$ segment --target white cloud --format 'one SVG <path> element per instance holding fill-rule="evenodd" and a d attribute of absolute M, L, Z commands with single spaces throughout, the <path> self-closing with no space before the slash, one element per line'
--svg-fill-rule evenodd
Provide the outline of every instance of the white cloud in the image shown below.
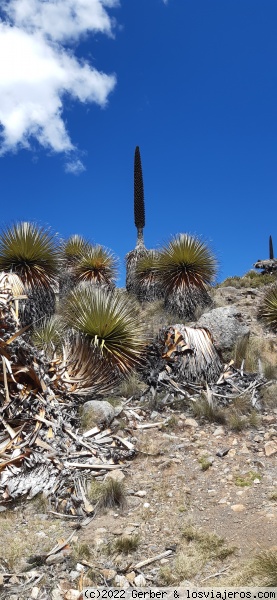
<path fill-rule="evenodd" d="M 70 161 L 68 161 L 65 166 L 65 171 L 68 173 L 75 174 L 73 175 L 78 175 L 85 171 L 86 170 L 82 162 L 78 159 Z"/>
<path fill-rule="evenodd" d="M 105 9 L 118 6 L 118 0 L 39 0 L 11 0 L 5 2 L 4 9 L 5 18 L 0 21 L 0 122 L 2 127 L 0 152 L 15 151 L 23 147 L 30 147 L 31 138 L 35 138 L 42 146 L 56 152 L 74 153 L 75 147 L 71 140 L 62 116 L 63 105 L 66 94 L 83 103 L 94 102 L 102 107 L 106 104 L 109 93 L 114 89 L 116 78 L 96 70 L 87 62 L 78 60 L 67 44 L 72 40 L 76 43 L 80 36 L 97 31 L 112 35 L 112 21 Z M 77 173 L 84 169 L 79 159 L 68 160 L 67 171 Z"/>

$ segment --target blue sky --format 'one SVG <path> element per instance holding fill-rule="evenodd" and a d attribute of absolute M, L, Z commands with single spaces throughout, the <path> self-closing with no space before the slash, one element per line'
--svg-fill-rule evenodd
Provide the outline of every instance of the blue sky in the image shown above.
<path fill-rule="evenodd" d="M 135 146 L 140 146 L 144 181 L 146 213 L 145 242 L 147 247 L 156 248 L 178 232 L 196 234 L 210 244 L 219 260 L 219 282 L 230 275 L 244 275 L 258 258 L 268 258 L 268 238 L 271 233 L 277 250 L 277 114 L 277 38 L 276 34 L 277 6 L 276 0 L 110 0 L 7 0 L 0 13 L 0 119 L 2 130 L 0 165 L 1 189 L 1 227 L 19 220 L 31 220 L 49 226 L 62 237 L 78 233 L 113 250 L 120 259 L 120 286 L 125 282 L 124 255 L 135 246 L 136 236 L 133 215 L 133 163 Z"/>

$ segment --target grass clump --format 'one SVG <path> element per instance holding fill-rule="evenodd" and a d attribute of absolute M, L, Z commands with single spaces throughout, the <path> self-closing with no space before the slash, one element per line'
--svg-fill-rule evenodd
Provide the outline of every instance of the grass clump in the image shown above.
<path fill-rule="evenodd" d="M 216 422 L 214 423 L 224 424 L 226 421 L 226 419 L 224 411 L 212 403 L 208 402 L 206 397 L 202 396 L 200 399 L 193 403 L 191 407 L 193 412 L 194 417 L 199 418 L 203 417 L 210 422 Z"/>
<path fill-rule="evenodd" d="M 120 481 L 110 478 L 108 478 L 101 486 L 98 499 L 99 503 L 98 505 L 100 509 L 109 508 L 124 508 L 127 502 L 126 497 L 126 490 L 124 482 Z"/>
<path fill-rule="evenodd" d="M 243 362 L 244 371 L 253 373 L 260 371 L 268 379 L 272 379 L 277 375 L 276 360 L 276 343 L 272 340 L 255 337 L 250 337 L 246 336 L 238 341 L 234 348 L 233 356 L 236 368 L 240 368 Z"/>
<path fill-rule="evenodd" d="M 89 547 L 88 544 L 84 543 L 76 543 L 78 544 L 73 544 L 72 548 L 73 550 L 73 556 L 76 561 L 80 561 L 84 559 L 89 560 L 91 556 L 91 552 Z"/>
<path fill-rule="evenodd" d="M 253 566 L 256 573 L 266 587 L 273 587 L 277 586 L 277 550 L 266 550 L 256 556 L 253 562 Z"/>
<path fill-rule="evenodd" d="M 248 472 L 242 475 L 237 475 L 235 478 L 235 485 L 239 487 L 246 487 L 251 486 L 254 480 L 257 479 L 261 480 L 261 476 L 258 472 L 249 471 Z"/>
<path fill-rule="evenodd" d="M 229 414 L 228 421 L 228 425 L 231 430 L 237 432 L 243 431 L 247 426 L 248 424 L 248 420 L 246 416 L 243 416 L 233 409 Z"/>
<path fill-rule="evenodd" d="M 276 276 L 268 274 L 264 274 L 251 270 L 241 277 L 237 276 L 229 277 L 221 283 L 216 286 L 219 287 L 226 287 L 228 286 L 238 288 L 258 288 L 276 282 Z"/>
<path fill-rule="evenodd" d="M 107 545 L 107 554 L 128 554 L 132 552 L 136 551 L 139 545 L 139 535 L 123 535 L 119 537 L 113 542 Z"/>
<path fill-rule="evenodd" d="M 212 463 L 210 459 L 207 456 L 203 456 L 199 458 L 198 461 L 200 464 L 201 465 L 201 469 L 204 471 L 208 470 L 212 465 Z"/>

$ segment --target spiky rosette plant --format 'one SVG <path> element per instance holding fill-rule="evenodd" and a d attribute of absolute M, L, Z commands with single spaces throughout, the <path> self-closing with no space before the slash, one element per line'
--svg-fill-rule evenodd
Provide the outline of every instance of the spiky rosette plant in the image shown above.
<path fill-rule="evenodd" d="M 208 285 L 212 283 L 216 275 L 217 269 L 217 261 L 211 250 L 207 246 L 204 242 L 193 236 L 186 234 L 179 234 L 172 239 L 160 252 L 157 267 L 159 276 L 165 295 L 165 307 L 172 312 L 176 313 L 179 317 L 191 320 L 195 318 L 195 310 L 197 306 L 202 306 L 209 305 L 211 301 L 208 291 Z"/>
<path fill-rule="evenodd" d="M 80 333 L 94 346 L 98 347 L 107 361 L 116 367 L 124 374 L 129 372 L 140 361 L 144 344 L 142 329 L 137 307 L 133 301 L 124 294 L 92 285 L 87 286 L 73 290 L 67 298 L 63 310 L 63 318 L 67 326 Z"/>
<path fill-rule="evenodd" d="M 116 371 L 111 363 L 105 359 L 99 348 L 91 344 L 89 339 L 84 335 L 75 332 L 68 335 L 64 343 L 63 349 L 64 361 L 62 365 L 57 367 L 57 386 L 68 391 L 68 386 L 71 386 L 70 393 L 77 394 L 78 396 L 87 394 L 102 395 L 110 391 L 119 382 L 120 376 L 120 372 Z M 66 371 L 65 373 L 64 364 L 66 365 Z"/>
<path fill-rule="evenodd" d="M 259 309 L 258 315 L 265 325 L 269 327 L 274 331 L 277 331 L 277 285 L 272 286 L 265 294 Z"/>
<path fill-rule="evenodd" d="M 38 319 L 45 316 L 50 316 L 55 311 L 55 295 L 53 291 L 57 276 L 59 267 L 58 252 L 56 241 L 56 237 L 48 230 L 33 223 L 27 222 L 20 222 L 3 230 L 0 235 L 0 270 L 15 273 L 21 280 L 28 298 L 24 303 L 20 302 L 19 313 L 20 319 L 23 325 L 31 324 Z"/>
<path fill-rule="evenodd" d="M 79 235 L 74 234 L 66 240 L 61 242 L 59 251 L 60 255 L 61 265 L 62 267 L 59 274 L 59 296 L 61 300 L 73 289 L 76 284 L 76 278 L 74 274 L 74 266 L 78 260 L 86 250 L 87 247 L 90 246 L 89 242 Z"/>
<path fill-rule="evenodd" d="M 78 260 L 89 244 L 81 235 L 74 234 L 66 240 L 61 243 L 60 250 L 61 258 L 63 262 L 66 266 L 70 266 L 74 264 Z"/>
<path fill-rule="evenodd" d="M 86 282 L 113 287 L 114 286 L 117 274 L 117 258 L 108 250 L 100 245 L 87 245 L 76 260 L 73 270 L 76 279 L 76 283 Z"/>
<path fill-rule="evenodd" d="M 158 259 L 159 255 L 157 250 L 147 250 L 137 261 L 135 268 L 135 276 L 137 283 L 137 296 L 140 301 L 153 301 L 163 297 L 163 290 L 158 275 Z"/>
<path fill-rule="evenodd" d="M 43 228 L 33 223 L 25 222 L 20 222 L 2 231 L 0 235 L 0 270 L 16 273 L 20 278 L 24 286 L 28 289 L 33 289 L 37 287 L 50 288 L 55 280 L 58 272 L 58 254 L 55 236 Z"/>
<path fill-rule="evenodd" d="M 44 351 L 47 357 L 51 358 L 56 351 L 61 352 L 63 340 L 65 335 L 64 326 L 61 320 L 56 316 L 58 315 L 54 315 L 49 318 L 45 318 L 41 321 L 33 328 L 31 338 L 33 345 L 40 350 Z"/>

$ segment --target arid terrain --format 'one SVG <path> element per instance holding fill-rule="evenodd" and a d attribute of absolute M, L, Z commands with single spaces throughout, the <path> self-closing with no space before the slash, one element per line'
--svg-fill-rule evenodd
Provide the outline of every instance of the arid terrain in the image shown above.
<path fill-rule="evenodd" d="M 2 546 L 0 565 L 0 588 L 3 598 L 23 599 L 32 598 L 59 600 L 79 598 L 83 586 L 109 585 L 118 586 L 162 586 L 187 584 L 211 586 L 228 585 L 274 585 L 270 568 L 276 559 L 277 539 L 277 405 L 276 337 L 265 330 L 256 318 L 257 310 L 264 289 L 227 286 L 214 290 L 214 306 L 236 305 L 243 321 L 250 327 L 250 337 L 244 369 L 258 370 L 258 357 L 263 383 L 259 389 L 259 401 L 252 411 L 249 395 L 238 393 L 232 413 L 220 414 L 221 398 L 217 398 L 213 414 L 205 412 L 203 399 L 175 397 L 171 402 L 163 402 L 162 395 L 152 398 L 142 393 L 147 386 L 133 377 L 125 387 L 115 392 L 112 402 L 121 408 L 110 428 L 136 445 L 135 457 L 123 463 L 111 475 L 87 482 L 88 497 L 93 505 L 101 496 L 101 488 L 108 480 L 114 483 L 116 492 L 113 504 L 99 507 L 86 527 L 77 528 L 76 520 L 55 515 L 51 512 L 46 498 L 41 495 L 30 501 L 20 500 L 14 506 L 4 505 L 0 507 L 0 526 Z M 154 333 L 166 317 L 158 312 L 158 306 L 145 309 L 143 315 L 147 328 Z M 58 543 L 62 548 L 45 561 L 43 557 Z M 7 571 L 14 576 L 5 579 Z M 262 569 L 267 558 L 268 566 Z M 234 360 L 237 349 L 233 348 Z"/>

